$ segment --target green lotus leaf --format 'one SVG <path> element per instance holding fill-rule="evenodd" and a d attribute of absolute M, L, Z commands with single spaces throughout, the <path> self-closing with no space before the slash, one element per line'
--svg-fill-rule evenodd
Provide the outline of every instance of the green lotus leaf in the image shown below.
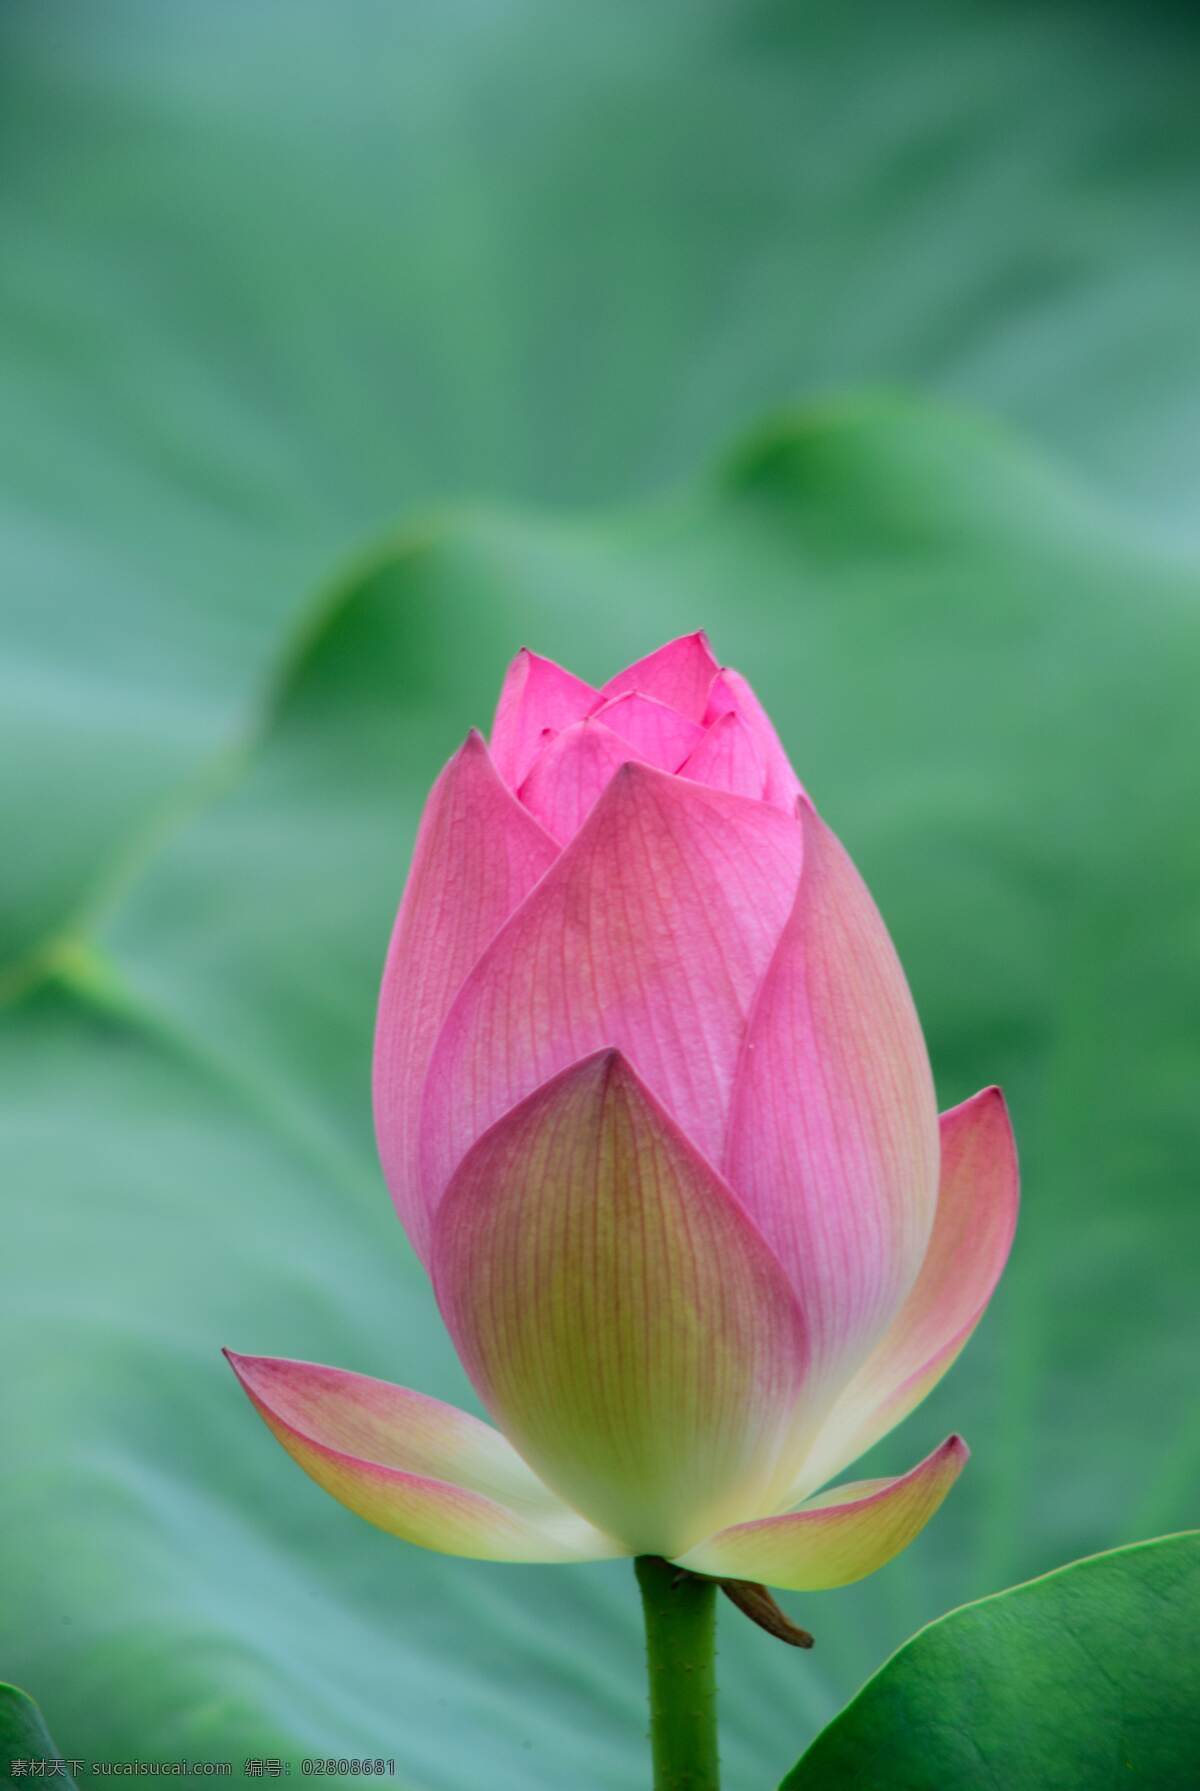
<path fill-rule="evenodd" d="M 783 1782 L 782 1791 L 938 1791 L 950 1785 L 961 1791 L 1087 1791 L 1110 1783 L 1138 1791 L 1190 1791 L 1200 1779 L 1200 1665 L 1194 1644 L 1200 1601 L 1200 1530 L 1102 1553 L 947 1614 L 913 1637 L 872 1679 L 825 1731 Z"/>

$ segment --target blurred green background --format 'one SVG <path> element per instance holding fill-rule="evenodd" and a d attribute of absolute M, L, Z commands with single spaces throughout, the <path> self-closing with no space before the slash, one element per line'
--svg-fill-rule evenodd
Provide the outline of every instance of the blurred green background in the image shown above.
<path fill-rule="evenodd" d="M 64 1754 L 95 1758 L 391 1755 L 411 1791 L 639 1785 L 645 1776 L 641 1639 L 628 1566 L 514 1569 L 423 1555 L 357 1523 L 301 1477 L 263 1431 L 217 1355 L 219 1345 L 326 1360 L 474 1403 L 383 1190 L 371 1139 L 367 1083 L 375 985 L 426 785 L 471 722 L 486 722 L 506 659 L 523 640 L 592 678 L 697 624 L 759 685 L 804 779 L 863 867 L 897 939 L 924 1018 L 943 1105 L 997 1079 L 1009 1090 L 1025 1167 L 1025 1210 L 1009 1274 L 963 1362 L 866 1469 L 903 1470 L 952 1427 L 976 1452 L 950 1503 L 907 1556 L 854 1590 L 786 1601 L 819 1641 L 805 1658 L 722 1616 L 723 1744 L 731 1791 L 771 1785 L 866 1675 L 917 1625 L 953 1605 L 1086 1552 L 1194 1522 L 1200 1443 L 1195 1404 L 1200 927 L 1196 784 L 1200 666 L 1200 232 L 1196 227 L 1200 21 L 1185 5 L 689 0 L 563 5 L 551 0 L 6 1 L 0 20 L 0 528 L 4 591 L 0 1089 L 6 1211 L 1 1670 L 36 1694 Z"/>

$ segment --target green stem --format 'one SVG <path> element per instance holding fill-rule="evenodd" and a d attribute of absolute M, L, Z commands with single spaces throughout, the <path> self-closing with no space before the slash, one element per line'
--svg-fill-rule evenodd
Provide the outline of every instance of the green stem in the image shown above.
<path fill-rule="evenodd" d="M 643 1602 L 649 1684 L 654 1791 L 719 1791 L 715 1666 L 716 1582 L 688 1574 L 656 1556 L 639 1556 L 634 1563 Z"/>

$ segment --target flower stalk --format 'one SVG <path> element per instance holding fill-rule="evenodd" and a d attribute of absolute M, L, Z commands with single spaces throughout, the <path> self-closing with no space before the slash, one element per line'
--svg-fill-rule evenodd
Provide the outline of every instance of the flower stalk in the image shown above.
<path fill-rule="evenodd" d="M 635 1569 L 642 1597 L 645 1625 L 654 1791 L 719 1791 L 719 1768 L 715 1669 L 716 1581 L 685 1572 L 660 1557 L 644 1555 L 635 1558 Z"/>

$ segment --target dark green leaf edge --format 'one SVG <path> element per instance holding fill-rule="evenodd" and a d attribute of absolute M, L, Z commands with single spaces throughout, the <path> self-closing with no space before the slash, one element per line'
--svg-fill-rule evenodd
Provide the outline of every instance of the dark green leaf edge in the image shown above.
<path fill-rule="evenodd" d="M 1010 1604 L 1038 1588 L 1092 1572 L 1096 1567 L 1159 1551 L 1165 1546 L 1194 1540 L 1200 1546 L 1200 1529 L 1175 1532 L 1102 1551 L 1063 1565 L 1031 1579 L 957 1607 L 924 1626 L 889 1656 L 842 1710 L 813 1741 L 779 1785 L 778 1791 L 820 1791 L 825 1781 L 821 1757 L 832 1745 L 847 1741 L 846 1731 L 858 1722 L 881 1686 L 932 1635 L 944 1633 L 966 1616 Z M 837 1783 L 847 1783 L 847 1791 L 858 1781 L 845 1781 L 839 1771 Z M 1200 1625 L 1200 1610 L 1195 1617 Z"/>
<path fill-rule="evenodd" d="M 7 1683 L 0 1683 L 0 1784 L 28 1784 L 30 1776 L 13 1771 L 18 1762 L 53 1762 L 60 1768 L 52 1781 L 59 1785 L 74 1786 L 76 1781 L 66 1769 L 63 1758 L 50 1735 L 40 1708 L 32 1697 L 20 1688 Z"/>

